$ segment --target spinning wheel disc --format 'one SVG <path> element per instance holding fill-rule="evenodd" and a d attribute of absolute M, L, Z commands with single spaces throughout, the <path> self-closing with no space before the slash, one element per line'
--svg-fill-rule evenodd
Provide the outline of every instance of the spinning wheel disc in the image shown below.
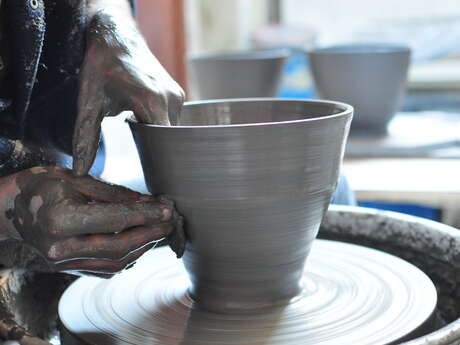
<path fill-rule="evenodd" d="M 437 299 L 435 287 L 427 276 L 414 266 L 401 259 L 386 253 L 364 247 L 334 241 L 316 240 L 308 259 L 302 283 L 303 292 L 286 306 L 252 315 L 220 315 L 199 310 L 186 292 L 189 285 L 188 277 L 181 263 L 168 248 L 157 249 L 146 254 L 134 267 L 109 280 L 93 278 L 81 278 L 68 288 L 60 301 L 59 312 L 62 323 L 79 344 L 110 345 L 140 344 L 159 345 L 238 345 L 361 344 L 388 344 L 410 334 L 427 321 L 435 308 Z"/>

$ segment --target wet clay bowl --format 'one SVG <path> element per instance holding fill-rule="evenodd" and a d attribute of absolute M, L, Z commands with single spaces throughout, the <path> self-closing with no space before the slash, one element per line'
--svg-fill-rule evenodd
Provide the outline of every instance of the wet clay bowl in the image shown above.
<path fill-rule="evenodd" d="M 314 50 L 309 53 L 311 68 L 317 92 L 321 98 L 332 99 L 350 104 L 354 107 L 355 113 L 350 135 L 380 135 L 386 133 L 388 124 L 400 107 L 405 94 L 406 83 L 410 58 L 410 48 L 403 46 L 379 43 L 373 44 L 352 44 L 332 46 Z"/>
<path fill-rule="evenodd" d="M 153 194 L 168 194 L 177 204 L 179 212 L 185 217 L 188 240 L 183 262 L 191 280 L 190 295 L 201 309 L 221 313 L 233 313 L 252 312 L 286 303 L 300 292 L 299 282 L 305 261 L 336 186 L 346 140 L 352 116 L 352 106 L 334 102 L 268 99 L 240 99 L 186 103 L 176 126 L 158 126 L 129 122 L 139 152 L 147 186 Z"/>
<path fill-rule="evenodd" d="M 279 88 L 281 81 L 283 69 L 285 62 L 289 56 L 288 50 L 278 49 L 272 49 L 270 50 L 255 50 L 238 52 L 216 53 L 193 55 L 188 57 L 188 62 L 191 84 L 191 90 L 195 99 L 210 99 L 229 98 L 252 97 L 275 97 Z"/>

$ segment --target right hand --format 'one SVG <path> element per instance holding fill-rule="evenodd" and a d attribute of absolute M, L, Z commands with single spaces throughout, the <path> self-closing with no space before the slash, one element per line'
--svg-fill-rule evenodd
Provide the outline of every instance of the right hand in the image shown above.
<path fill-rule="evenodd" d="M 104 183 L 89 176 L 75 177 L 70 170 L 58 167 L 35 167 L 6 177 L 7 183 L 4 190 L 9 191 L 2 201 L 7 206 L 4 213 L 7 219 L 3 220 L 11 234 L 36 250 L 47 264 L 49 271 L 61 271 L 109 277 L 130 265 L 144 253 L 155 245 L 157 241 L 165 237 L 170 238 L 170 245 L 180 258 L 184 250 L 185 239 L 181 224 L 181 218 L 173 208 L 172 203 L 135 192 L 123 187 Z"/>
<path fill-rule="evenodd" d="M 152 53 L 134 24 L 127 16 L 114 18 L 103 10 L 92 17 L 87 34 L 87 48 L 79 77 L 80 83 L 79 99 L 78 104 L 79 111 L 75 124 L 73 140 L 73 170 L 76 176 L 86 175 L 91 167 L 95 158 L 99 142 L 102 119 L 107 116 L 115 116 L 126 110 L 132 110 L 138 122 L 160 125 L 169 125 L 175 122 L 180 111 L 185 97 L 184 91 L 168 73 Z"/>

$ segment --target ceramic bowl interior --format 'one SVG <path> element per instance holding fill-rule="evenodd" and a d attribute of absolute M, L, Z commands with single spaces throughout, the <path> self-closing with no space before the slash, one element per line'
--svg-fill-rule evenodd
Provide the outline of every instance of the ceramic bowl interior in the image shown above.
<path fill-rule="evenodd" d="M 368 43 L 366 44 L 351 44 L 337 45 L 328 47 L 320 48 L 313 50 L 312 53 L 317 54 L 376 54 L 384 54 L 404 52 L 409 52 L 410 50 L 407 46 L 380 43 Z"/>
<path fill-rule="evenodd" d="M 313 121 L 321 118 L 336 116 L 351 111 L 352 108 L 346 104 L 336 102 L 320 101 L 308 101 L 272 99 L 262 98 L 260 99 L 214 100 L 191 102 L 186 103 L 181 113 L 178 118 L 177 127 L 199 127 L 222 126 L 243 127 L 249 125 L 262 125 L 295 122 Z M 145 126 L 160 127 L 164 126 L 147 125 Z M 132 118 L 130 121 L 135 122 Z"/>
<path fill-rule="evenodd" d="M 254 60 L 281 59 L 287 58 L 290 54 L 288 49 L 268 49 L 266 50 L 250 50 L 244 51 L 224 52 L 220 52 L 201 54 L 192 54 L 188 56 L 188 61 L 233 61 Z"/>

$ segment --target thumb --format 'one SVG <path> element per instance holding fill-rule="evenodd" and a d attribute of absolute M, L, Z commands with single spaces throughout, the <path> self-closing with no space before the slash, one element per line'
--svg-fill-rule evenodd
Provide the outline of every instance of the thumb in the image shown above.
<path fill-rule="evenodd" d="M 73 170 L 75 175 L 79 176 L 86 175 L 90 169 L 94 161 L 99 144 L 101 128 L 101 123 L 104 116 L 104 109 L 107 102 L 107 97 L 101 84 L 93 78 L 83 77 L 80 87 L 80 93 L 78 102 L 79 112 L 76 120 L 73 137 Z"/>

